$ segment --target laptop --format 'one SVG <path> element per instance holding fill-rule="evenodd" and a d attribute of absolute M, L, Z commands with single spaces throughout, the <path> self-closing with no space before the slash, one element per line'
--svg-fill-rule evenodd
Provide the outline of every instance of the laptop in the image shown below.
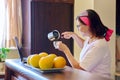
<path fill-rule="evenodd" d="M 27 57 L 24 57 L 23 55 L 22 48 L 19 44 L 18 39 L 17 37 L 14 37 L 14 42 L 15 40 L 16 47 L 18 51 L 18 53 L 20 57 L 21 62 L 26 63 L 27 63 Z"/>

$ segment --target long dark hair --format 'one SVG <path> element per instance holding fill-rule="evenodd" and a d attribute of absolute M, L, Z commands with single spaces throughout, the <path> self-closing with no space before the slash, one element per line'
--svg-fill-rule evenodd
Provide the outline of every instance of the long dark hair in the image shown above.
<path fill-rule="evenodd" d="M 91 9 L 86 10 L 87 13 L 85 15 L 83 14 L 77 17 L 77 18 L 81 23 L 85 25 L 85 23 L 80 19 L 81 16 L 85 16 L 88 17 L 89 21 L 90 21 L 90 30 L 94 36 L 95 35 L 96 37 L 102 38 L 105 37 L 105 35 L 108 29 L 106 26 L 104 26 L 104 24 L 102 22 L 99 16 L 94 10 Z M 87 14 L 87 15 L 86 15 Z"/>

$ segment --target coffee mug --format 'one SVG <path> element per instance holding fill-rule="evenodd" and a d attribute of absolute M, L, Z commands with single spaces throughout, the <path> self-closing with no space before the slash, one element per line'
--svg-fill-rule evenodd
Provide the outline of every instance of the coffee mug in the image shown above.
<path fill-rule="evenodd" d="M 48 39 L 51 41 L 55 41 L 59 39 L 60 38 L 60 34 L 58 30 L 53 30 L 52 32 L 48 33 Z"/>

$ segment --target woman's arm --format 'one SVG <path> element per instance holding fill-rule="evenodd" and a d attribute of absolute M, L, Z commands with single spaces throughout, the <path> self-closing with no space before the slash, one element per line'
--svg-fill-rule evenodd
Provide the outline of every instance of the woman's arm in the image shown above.
<path fill-rule="evenodd" d="M 57 49 L 63 52 L 64 52 L 64 53 L 66 56 L 72 67 L 75 68 L 79 69 L 84 70 L 80 65 L 80 63 L 74 59 L 74 58 L 69 49 L 65 44 L 60 41 L 55 43 L 57 44 L 55 45 L 59 46 Z"/>
<path fill-rule="evenodd" d="M 68 39 L 73 38 L 76 42 L 78 45 L 78 46 L 82 48 L 84 43 L 84 39 L 83 39 L 76 34 L 77 33 L 71 32 L 63 32 L 62 35 L 63 38 Z"/>
<path fill-rule="evenodd" d="M 65 53 L 65 54 L 72 67 L 75 68 L 79 69 L 84 70 L 80 65 L 80 63 L 76 61 L 69 50 L 67 50 L 63 52 Z"/>

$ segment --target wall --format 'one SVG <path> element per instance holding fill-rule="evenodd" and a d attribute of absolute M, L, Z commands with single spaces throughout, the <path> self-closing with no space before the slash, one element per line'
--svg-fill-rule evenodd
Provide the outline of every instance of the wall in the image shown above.
<path fill-rule="evenodd" d="M 111 64 L 111 72 L 114 76 L 115 68 L 115 19 L 116 5 L 116 1 L 114 0 L 108 1 L 110 0 L 86 0 L 88 1 L 84 0 L 85 1 L 81 0 L 75 0 L 75 4 L 74 11 L 75 9 L 74 13 L 75 12 L 74 16 L 76 17 L 80 12 L 81 11 L 88 9 L 92 9 L 96 10 L 99 15 L 100 15 L 101 19 L 106 26 L 108 26 L 108 27 L 113 29 L 114 31 L 113 36 L 112 34 L 111 41 L 109 43 L 110 48 L 111 52 L 112 59 Z M 79 59 L 79 54 L 81 50 L 80 49 L 76 43 L 74 41 L 74 55 L 77 60 Z M 74 31 L 78 34 L 79 34 L 76 28 L 76 22 L 74 19 Z"/>
<path fill-rule="evenodd" d="M 86 0 L 75 0 L 74 11 L 74 31 L 78 34 L 80 35 L 77 29 L 76 24 L 76 16 L 79 15 L 80 12 L 89 8 L 89 9 L 93 9 L 93 5 L 94 7 L 93 2 L 95 0 L 87 0 L 87 3 Z M 81 50 L 75 42 L 74 43 L 74 55 L 77 60 L 79 59 L 79 54 Z"/>
<path fill-rule="evenodd" d="M 100 14 L 101 18 L 105 25 L 109 27 L 110 29 L 111 27 L 114 31 L 114 32 L 109 43 L 110 48 L 112 57 L 111 59 L 112 59 L 111 69 L 112 75 L 114 75 L 115 69 L 115 26 L 116 22 L 115 24 L 116 17 L 115 19 L 116 15 L 115 17 L 116 13 L 116 2 L 115 1 L 117 0 L 110 0 L 112 1 L 106 0 L 94 0 L 94 9 Z"/>

